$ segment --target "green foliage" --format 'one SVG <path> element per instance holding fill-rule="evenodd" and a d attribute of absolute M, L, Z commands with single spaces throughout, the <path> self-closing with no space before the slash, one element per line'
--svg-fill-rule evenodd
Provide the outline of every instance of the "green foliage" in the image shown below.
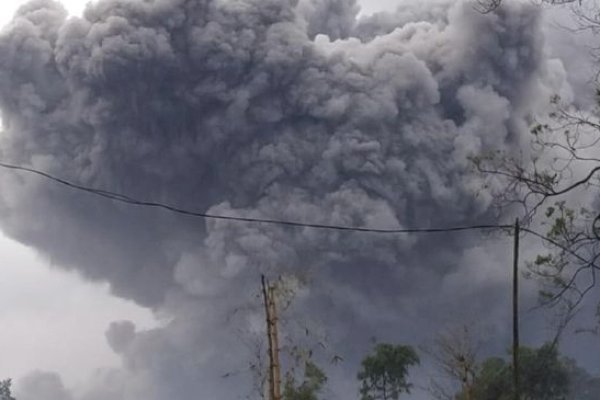
<path fill-rule="evenodd" d="M 413 366 L 419 363 L 419 357 L 413 348 L 409 346 L 386 344 L 377 344 L 374 350 L 374 353 L 366 357 L 362 362 L 362 367 L 357 377 L 361 383 L 361 400 L 386 400 L 391 399 L 395 400 L 399 398 L 400 394 L 404 392 L 409 393 L 412 386 L 407 380 L 409 367 Z"/>
<path fill-rule="evenodd" d="M 287 374 L 285 383 L 283 397 L 284 400 L 318 400 L 318 394 L 322 389 L 327 380 L 326 376 L 321 369 L 308 360 L 305 364 L 303 380 L 301 384 L 297 384 L 293 374 Z"/>
<path fill-rule="evenodd" d="M 538 349 L 522 348 L 520 353 L 522 387 L 524 399 L 539 400 L 560 400 L 564 399 L 568 391 L 569 384 L 568 379 L 568 371 L 563 363 L 559 358 L 557 348 L 550 344 L 546 344 Z"/>
<path fill-rule="evenodd" d="M 547 226 L 546 236 L 553 244 L 551 252 L 537 255 L 535 259 L 527 263 L 528 270 L 526 274 L 528 278 L 537 278 L 541 285 L 539 293 L 541 304 L 553 306 L 562 318 L 568 318 L 577 308 L 587 290 L 594 284 L 593 279 L 589 286 L 581 287 L 590 275 L 585 271 L 594 268 L 586 259 L 597 257 L 580 251 L 597 243 L 592 222 L 596 218 L 596 214 L 583 207 L 576 208 L 569 207 L 565 201 L 557 201 L 545 209 L 543 225 Z M 574 279 L 579 275 L 580 279 Z M 556 307 L 559 303 L 562 307 Z"/>
<path fill-rule="evenodd" d="M 547 115 L 534 116 L 530 129 L 532 134 L 529 138 L 531 151 L 528 157 L 515 156 L 512 151 L 488 151 L 470 158 L 477 172 L 485 177 L 486 187 L 490 187 L 498 211 L 515 210 L 514 205 L 522 206 L 524 213 L 520 218 L 526 231 L 530 227 L 538 233 L 528 232 L 543 241 L 551 254 L 545 254 L 528 263 L 527 277 L 538 279 L 541 284 L 540 298 L 542 305 L 555 308 L 563 325 L 577 312 L 584 296 L 595 288 L 600 249 L 597 245 L 600 232 L 600 222 L 596 205 L 591 211 L 581 206 L 592 205 L 582 193 L 596 190 L 600 182 L 600 158 L 589 152 L 596 147 L 600 138 L 600 97 L 597 109 L 591 112 L 577 110 L 556 95 L 549 98 L 550 108 Z M 590 22 L 585 16 L 581 15 L 584 25 Z M 539 226 L 546 226 L 546 232 L 539 231 Z"/>
<path fill-rule="evenodd" d="M 505 360 L 497 357 L 493 357 L 486 360 L 482 363 L 480 372 L 473 388 L 474 399 L 479 400 L 511 400 L 513 395 L 512 384 L 512 370 Z M 466 398 L 464 395 L 459 395 L 458 399 L 462 400 Z"/>
<path fill-rule="evenodd" d="M 11 387 L 12 381 L 10 379 L 6 380 L 0 381 L 0 400 L 15 400 L 11 393 Z"/>
<path fill-rule="evenodd" d="M 600 399 L 600 377 L 593 377 L 585 370 L 576 365 L 574 360 L 566 358 L 563 362 L 568 371 L 569 379 L 569 393 L 567 397 L 570 400 L 596 400 Z"/>
<path fill-rule="evenodd" d="M 536 349 L 521 347 L 519 356 L 520 372 L 521 400 L 565 400 L 569 390 L 569 370 L 567 366 L 559 357 L 556 347 L 548 344 Z M 474 400 L 511 400 L 513 396 L 513 370 L 511 364 L 502 358 L 495 357 L 485 360 L 481 365 L 480 370 L 473 389 Z M 465 395 L 461 392 L 456 398 L 460 400 L 465 399 Z"/>

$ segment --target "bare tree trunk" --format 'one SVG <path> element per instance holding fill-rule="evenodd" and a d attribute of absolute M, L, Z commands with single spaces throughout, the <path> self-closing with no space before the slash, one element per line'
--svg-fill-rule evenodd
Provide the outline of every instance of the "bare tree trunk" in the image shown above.
<path fill-rule="evenodd" d="M 275 286 L 271 286 L 269 289 L 269 303 L 271 311 L 270 314 L 271 318 L 272 352 L 273 367 L 272 365 L 274 388 L 274 400 L 282 400 L 281 389 L 281 370 L 279 349 L 278 320 L 275 292 Z"/>
<path fill-rule="evenodd" d="M 269 383 L 269 400 L 275 400 L 275 391 L 274 368 L 275 362 L 274 360 L 273 345 L 274 347 L 272 331 L 273 324 L 272 322 L 269 291 L 267 287 L 267 283 L 266 279 L 263 274 L 261 278 L 263 297 L 265 309 L 267 331 L 268 343 L 269 367 L 268 381 Z"/>
<path fill-rule="evenodd" d="M 519 250 L 519 239 L 520 231 L 519 220 L 517 219 L 515 223 L 514 232 L 514 252 L 513 275 L 513 358 L 514 400 L 520 400 L 519 363 L 519 282 L 518 276 Z"/>

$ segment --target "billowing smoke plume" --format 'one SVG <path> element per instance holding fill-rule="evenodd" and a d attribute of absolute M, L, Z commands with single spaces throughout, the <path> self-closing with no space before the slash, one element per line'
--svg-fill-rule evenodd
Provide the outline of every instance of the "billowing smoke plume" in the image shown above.
<path fill-rule="evenodd" d="M 380 228 L 445 226 L 492 220 L 489 195 L 469 172 L 468 156 L 488 149 L 520 147 L 535 100 L 543 100 L 562 85 L 560 65 L 546 61 L 538 8 L 509 3 L 495 13 L 481 16 L 468 2 L 404 0 L 397 11 L 359 18 L 355 0 L 103 0 L 90 4 L 82 17 L 69 17 L 59 4 L 50 0 L 34 0 L 22 7 L 0 37 L 0 101 L 4 130 L 0 137 L 0 157 L 5 161 L 37 168 L 74 182 L 200 211 L 231 215 Z M 260 274 L 294 276 L 302 288 L 296 300 L 301 315 L 321 323 L 329 344 L 347 358 L 349 372 L 372 336 L 413 343 L 458 310 L 492 319 L 504 316 L 502 291 L 504 253 L 491 244 L 484 249 L 480 234 L 426 237 L 370 235 L 198 220 L 149 209 L 136 209 L 65 189 L 36 178 L 0 173 L 0 224 L 5 233 L 36 248 L 58 266 L 73 269 L 88 279 L 109 282 L 114 293 L 166 314 L 172 321 L 163 328 L 141 332 L 128 322 L 117 322 L 106 331 L 109 344 L 123 359 L 123 369 L 104 372 L 81 397 L 86 400 L 227 399 L 247 394 L 251 378 L 243 372 L 224 382 L 222 375 L 246 368 L 253 352 L 242 339 L 263 330 L 260 308 L 248 308 L 258 287 Z M 41 381 L 55 385 L 50 376 Z"/>

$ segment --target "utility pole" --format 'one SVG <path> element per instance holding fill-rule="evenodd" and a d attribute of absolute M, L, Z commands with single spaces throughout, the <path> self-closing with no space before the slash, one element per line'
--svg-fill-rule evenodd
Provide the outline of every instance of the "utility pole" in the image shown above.
<path fill-rule="evenodd" d="M 276 287 L 269 285 L 265 276 L 262 275 L 261 280 L 267 327 L 269 364 L 269 400 L 281 400 L 281 372 L 279 352 L 278 323 L 277 309 L 275 299 L 275 293 Z"/>
<path fill-rule="evenodd" d="M 519 275 L 518 277 L 519 271 L 518 267 L 519 261 L 519 239 L 520 231 L 519 220 L 517 217 L 514 227 L 514 251 L 513 274 L 513 355 L 513 374 L 514 396 L 514 400 L 520 400 L 520 386 L 519 353 Z"/>

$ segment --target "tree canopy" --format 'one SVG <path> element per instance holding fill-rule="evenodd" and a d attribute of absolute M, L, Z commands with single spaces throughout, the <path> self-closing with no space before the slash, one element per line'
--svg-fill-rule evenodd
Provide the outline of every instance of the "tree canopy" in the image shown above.
<path fill-rule="evenodd" d="M 303 381 L 299 384 L 296 381 L 294 377 L 291 373 L 286 376 L 286 380 L 284 388 L 283 399 L 286 400 L 318 400 L 318 396 L 327 380 L 327 378 L 323 371 L 315 364 L 308 360 L 305 364 Z"/>
<path fill-rule="evenodd" d="M 11 386 L 12 382 L 9 378 L 8 380 L 4 380 L 0 381 L 0 400 L 15 400 L 11 393 Z"/>
<path fill-rule="evenodd" d="M 576 364 L 575 360 L 568 358 L 564 358 L 563 363 L 568 372 L 569 380 L 569 391 L 568 400 L 596 400 L 600 398 L 600 377 L 594 377 L 587 371 Z"/>
<path fill-rule="evenodd" d="M 559 357 L 558 350 L 551 342 L 538 348 L 521 347 L 519 355 L 520 364 L 521 400 L 565 400 L 570 393 L 570 369 L 565 360 Z M 472 400 L 512 400 L 514 394 L 512 377 L 513 373 L 512 365 L 503 358 L 492 357 L 483 361 L 479 367 L 472 391 Z M 457 395 L 457 400 L 467 400 L 466 392 L 462 391 Z"/>
<path fill-rule="evenodd" d="M 371 355 L 367 356 L 362 362 L 361 369 L 357 376 L 361 384 L 360 395 L 361 393 L 361 400 L 386 400 L 391 399 L 395 400 L 399 398 L 400 394 L 404 392 L 409 393 L 412 386 L 408 381 L 408 369 L 413 366 L 419 363 L 419 358 L 415 350 L 409 346 L 386 344 L 378 344 Z"/>

